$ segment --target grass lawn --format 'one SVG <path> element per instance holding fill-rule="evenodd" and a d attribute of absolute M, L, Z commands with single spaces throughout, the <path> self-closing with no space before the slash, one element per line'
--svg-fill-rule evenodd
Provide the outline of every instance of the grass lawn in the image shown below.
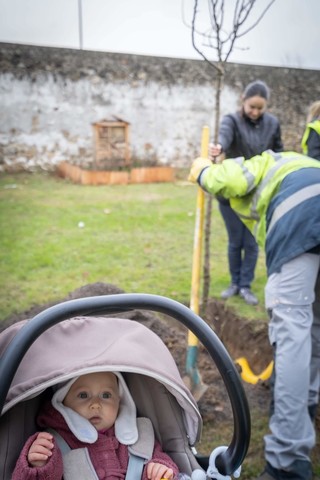
<path fill-rule="evenodd" d="M 0 273 L 0 321 L 12 314 L 26 309 L 34 305 L 62 299 L 71 291 L 85 284 L 96 282 L 112 283 L 128 293 L 148 293 L 166 296 L 186 304 L 190 302 L 192 265 L 197 187 L 182 180 L 175 183 L 147 184 L 120 186 L 87 186 L 77 185 L 48 174 L 2 174 L 0 181 Z M 219 298 L 221 290 L 229 283 L 229 278 L 226 255 L 226 231 L 214 200 L 212 216 L 211 253 L 211 280 L 210 295 Z M 239 315 L 251 318 L 264 318 L 263 293 L 265 279 L 264 253 L 260 252 L 253 289 L 260 299 L 260 306 L 250 308 L 239 298 L 229 299 L 228 304 L 237 310 Z"/>

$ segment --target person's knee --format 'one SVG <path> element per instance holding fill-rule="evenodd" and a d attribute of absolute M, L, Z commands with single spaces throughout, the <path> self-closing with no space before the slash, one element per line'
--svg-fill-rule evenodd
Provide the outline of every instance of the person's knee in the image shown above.
<path fill-rule="evenodd" d="M 228 248 L 229 254 L 238 254 L 242 249 L 242 245 L 240 241 L 239 242 L 234 239 L 230 241 L 229 242 Z"/>

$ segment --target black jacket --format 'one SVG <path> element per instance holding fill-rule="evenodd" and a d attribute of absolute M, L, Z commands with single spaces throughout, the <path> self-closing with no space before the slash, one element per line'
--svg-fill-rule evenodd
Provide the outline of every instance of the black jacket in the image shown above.
<path fill-rule="evenodd" d="M 269 149 L 275 152 L 283 151 L 283 144 L 281 138 L 281 131 L 278 119 L 274 116 L 266 112 L 255 122 L 250 119 L 241 112 L 224 116 L 221 122 L 218 141 L 221 145 L 226 158 L 233 158 L 242 156 L 248 159 Z"/>

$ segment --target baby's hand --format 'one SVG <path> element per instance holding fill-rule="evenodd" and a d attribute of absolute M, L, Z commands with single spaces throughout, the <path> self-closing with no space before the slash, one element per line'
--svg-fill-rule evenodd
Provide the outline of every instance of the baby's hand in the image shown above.
<path fill-rule="evenodd" d="M 52 451 L 54 444 L 52 441 L 53 437 L 50 433 L 46 432 L 40 432 L 35 440 L 32 444 L 29 450 L 27 458 L 29 463 L 32 467 L 40 467 L 44 466 L 52 455 Z"/>
<path fill-rule="evenodd" d="M 168 479 L 172 480 L 173 478 L 173 469 L 169 468 L 164 465 L 157 463 L 149 463 L 147 467 L 147 476 L 149 480 L 155 480 Z"/>

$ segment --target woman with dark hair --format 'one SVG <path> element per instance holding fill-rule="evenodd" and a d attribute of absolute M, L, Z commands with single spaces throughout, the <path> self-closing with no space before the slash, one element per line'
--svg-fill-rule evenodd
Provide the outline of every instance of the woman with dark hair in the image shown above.
<path fill-rule="evenodd" d="M 217 144 L 210 144 L 209 151 L 210 158 L 214 159 L 222 154 L 226 158 L 234 158 L 238 157 L 251 158 L 256 155 L 260 155 L 264 151 L 270 149 L 277 153 L 283 150 L 280 126 L 278 119 L 266 111 L 270 95 L 269 87 L 263 81 L 257 80 L 247 85 L 242 96 L 242 105 L 240 110 L 233 114 L 225 115 L 221 122 Z M 227 299 L 235 295 L 240 295 L 248 305 L 256 305 L 259 301 L 251 290 L 251 286 L 258 257 L 258 246 L 253 236 L 231 208 L 228 200 L 218 196 L 219 208 L 227 229 L 228 239 L 228 258 L 231 283 L 227 289 L 222 292 L 221 297 Z"/>

